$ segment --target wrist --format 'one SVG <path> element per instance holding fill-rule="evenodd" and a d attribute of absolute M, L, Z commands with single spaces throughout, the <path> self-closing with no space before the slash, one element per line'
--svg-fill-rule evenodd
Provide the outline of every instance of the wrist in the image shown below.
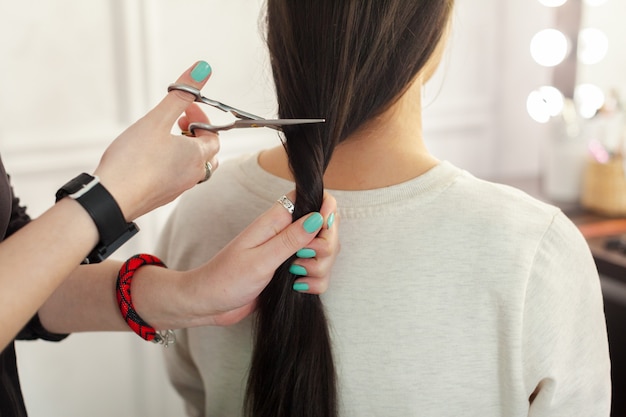
<path fill-rule="evenodd" d="M 138 314 L 157 329 L 178 328 L 186 327 L 183 317 L 182 319 L 184 303 L 179 301 L 181 290 L 180 279 L 181 273 L 176 271 L 151 265 L 147 265 L 136 271 L 132 284 L 133 303 Z"/>
<path fill-rule="evenodd" d="M 93 176 L 98 176 L 102 185 L 109 191 L 117 203 L 124 218 L 127 222 L 131 222 L 138 218 L 139 216 L 136 209 L 140 200 L 138 201 L 133 201 L 133 193 L 131 189 L 129 192 L 129 180 L 121 180 L 117 181 L 104 174 L 100 175 L 96 169 Z"/>
<path fill-rule="evenodd" d="M 123 214 L 116 200 L 101 182 L 97 176 L 82 173 L 61 187 L 56 194 L 56 202 L 68 197 L 79 203 L 92 219 L 99 233 L 99 242 L 82 263 L 96 263 L 105 259 L 139 231 L 134 223 L 127 223 Z"/>
<path fill-rule="evenodd" d="M 140 254 L 132 257 L 123 263 L 118 274 L 116 285 L 116 295 L 117 303 L 123 318 L 131 329 L 138 335 L 145 340 L 163 344 L 167 347 L 171 344 L 175 343 L 175 333 L 171 330 L 157 330 L 158 326 L 154 327 L 154 321 L 150 324 L 145 317 L 152 317 L 151 321 L 159 318 L 160 314 L 146 316 L 146 312 L 157 311 L 147 306 L 142 308 L 144 316 L 141 316 L 137 310 L 135 304 L 140 297 L 134 296 L 141 294 L 141 290 L 137 291 L 137 285 L 135 285 L 135 290 L 131 290 L 132 285 L 139 270 L 144 269 L 152 265 L 160 268 L 167 269 L 164 263 L 155 256 L 146 254 Z M 163 289 L 159 284 L 165 281 L 158 279 L 158 270 L 152 268 L 148 268 L 152 270 L 143 276 L 148 276 L 158 284 L 156 286 L 152 285 L 151 288 Z M 155 302 L 159 303 L 160 299 L 157 296 L 155 300 L 150 299 L 150 305 L 154 305 Z M 163 305 L 168 306 L 167 301 Z"/>
<path fill-rule="evenodd" d="M 201 296 L 202 287 L 198 285 L 199 270 L 181 271 L 147 266 L 138 270 L 133 281 L 132 289 L 134 302 L 137 312 L 157 329 L 177 329 L 193 327 L 211 324 L 211 321 L 207 319 L 211 314 L 207 312 L 208 297 Z"/>

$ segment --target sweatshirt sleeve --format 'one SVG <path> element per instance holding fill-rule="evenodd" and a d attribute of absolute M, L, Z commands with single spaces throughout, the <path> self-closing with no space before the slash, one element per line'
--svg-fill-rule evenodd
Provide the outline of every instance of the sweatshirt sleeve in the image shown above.
<path fill-rule="evenodd" d="M 205 394 L 201 376 L 197 366 L 192 357 L 189 347 L 187 330 L 184 329 L 176 331 L 177 341 L 171 348 L 164 352 L 165 358 L 165 362 L 171 384 L 184 401 L 185 405 L 185 410 L 188 417 L 200 417 L 204 415 L 205 403 Z"/>
<path fill-rule="evenodd" d="M 539 243 L 527 285 L 523 319 L 522 352 L 525 385 L 529 399 L 529 416 L 536 417 L 575 416 L 609 416 L 611 396 L 610 366 L 607 335 L 599 277 L 587 243 L 578 230 L 564 214 L 559 211 Z"/>
<path fill-rule="evenodd" d="M 205 395 L 201 377 L 189 349 L 187 329 L 176 330 L 176 343 L 164 351 L 164 359 L 170 382 L 177 392 L 182 398 L 185 404 L 186 415 L 190 417 L 199 417 L 204 415 L 204 409 Z M 180 260 L 176 248 L 175 240 L 181 238 L 176 233 L 179 207 L 176 207 L 163 227 L 155 249 L 155 254 L 169 266 L 176 269 L 181 269 Z"/>

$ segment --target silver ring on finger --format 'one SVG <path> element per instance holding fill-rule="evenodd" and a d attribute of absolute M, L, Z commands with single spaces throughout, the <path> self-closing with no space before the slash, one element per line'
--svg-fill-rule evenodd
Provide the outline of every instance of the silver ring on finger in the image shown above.
<path fill-rule="evenodd" d="M 206 162 L 205 163 L 205 174 L 204 178 L 200 181 L 199 180 L 199 184 L 208 181 L 212 175 L 212 171 L 213 167 L 211 163 L 208 161 Z"/>
<path fill-rule="evenodd" d="M 286 196 L 284 195 L 278 199 L 277 202 L 281 204 L 290 214 L 293 214 L 295 208 L 294 203 Z"/>

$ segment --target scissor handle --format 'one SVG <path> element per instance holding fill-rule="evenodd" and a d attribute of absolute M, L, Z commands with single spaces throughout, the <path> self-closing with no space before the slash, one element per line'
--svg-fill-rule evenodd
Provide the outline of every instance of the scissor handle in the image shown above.
<path fill-rule="evenodd" d="M 184 84 L 170 84 L 168 87 L 168 92 L 175 90 L 186 92 L 193 95 L 195 99 L 194 101 L 202 103 L 213 107 L 225 112 L 229 112 L 236 117 L 242 119 L 261 120 L 264 118 L 253 114 L 233 107 L 218 101 L 203 96 L 200 90 Z"/>
<path fill-rule="evenodd" d="M 174 90 L 176 90 L 186 92 L 194 96 L 196 102 L 201 102 L 202 100 L 202 95 L 200 90 L 191 86 L 183 84 L 177 84 L 173 83 L 175 84 L 170 84 L 167 89 L 168 93 Z"/>
<path fill-rule="evenodd" d="M 195 135 L 196 130 L 204 130 L 210 132 L 217 133 L 222 130 L 229 130 L 223 126 L 218 126 L 204 123 L 200 123 L 196 122 L 197 123 L 191 123 L 188 128 L 188 129 L 192 136 L 196 136 Z"/>

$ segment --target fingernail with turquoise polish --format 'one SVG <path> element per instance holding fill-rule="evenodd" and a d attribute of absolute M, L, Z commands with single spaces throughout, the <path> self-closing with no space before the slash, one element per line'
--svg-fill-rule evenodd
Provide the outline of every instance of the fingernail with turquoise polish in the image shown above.
<path fill-rule="evenodd" d="M 307 272 L 305 268 L 301 266 L 296 264 L 292 264 L 289 269 L 290 273 L 300 276 L 306 276 L 307 274 Z"/>
<path fill-rule="evenodd" d="M 313 258 L 317 255 L 316 254 L 315 250 L 308 248 L 305 248 L 301 249 L 296 252 L 296 256 L 299 258 Z"/>
<path fill-rule="evenodd" d="M 328 229 L 330 229 L 334 222 L 335 218 L 335 213 L 331 213 L 328 219 L 327 224 Z"/>
<path fill-rule="evenodd" d="M 307 233 L 312 233 L 316 231 L 322 227 L 324 220 L 323 216 L 319 213 L 313 213 L 303 222 L 303 227 Z"/>
<path fill-rule="evenodd" d="M 309 285 L 306 283 L 297 282 L 293 284 L 293 290 L 298 291 L 308 291 L 309 289 Z"/>
<path fill-rule="evenodd" d="M 203 81 L 210 75 L 212 71 L 211 67 L 208 63 L 204 61 L 199 61 L 193 69 L 190 74 L 193 80 L 197 82 Z"/>

